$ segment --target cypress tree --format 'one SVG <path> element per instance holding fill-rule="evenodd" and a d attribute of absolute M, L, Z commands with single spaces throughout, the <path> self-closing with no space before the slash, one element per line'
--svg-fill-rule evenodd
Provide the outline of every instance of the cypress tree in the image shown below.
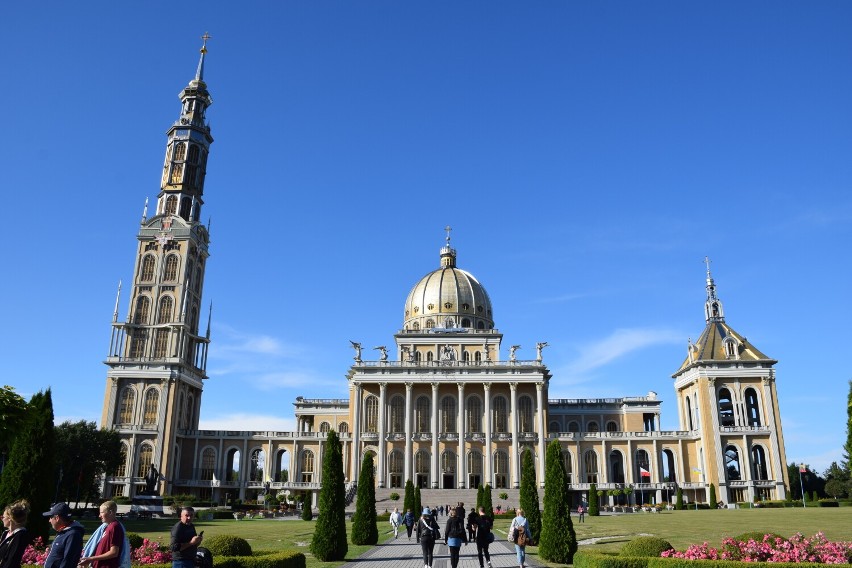
<path fill-rule="evenodd" d="M 531 450 L 526 448 L 522 456 L 522 466 L 520 486 L 520 505 L 523 510 L 528 521 L 533 543 L 538 543 L 542 525 L 538 493 L 536 481 L 535 468 Z"/>
<path fill-rule="evenodd" d="M 406 480 L 404 501 L 403 508 L 404 512 L 411 510 L 415 516 L 419 513 L 415 508 L 415 495 L 414 486 L 410 478 L 407 482 Z"/>
<path fill-rule="evenodd" d="M 676 494 L 676 502 L 675 506 L 676 510 L 683 510 L 684 508 L 683 493 L 682 488 L 678 487 Z"/>
<path fill-rule="evenodd" d="M 572 564 L 574 555 L 577 550 L 577 542 L 576 535 L 570 515 L 570 501 L 567 476 L 562 458 L 562 449 L 558 440 L 553 440 L 548 446 L 546 451 L 544 509 L 542 519 L 541 537 L 539 543 L 539 554 L 543 559 L 560 564 Z"/>
<path fill-rule="evenodd" d="M 483 495 L 484 487 L 481 483 L 477 488 L 476 506 L 477 510 L 482 504 Z"/>
<path fill-rule="evenodd" d="M 711 509 L 715 509 L 717 505 L 717 501 L 716 490 L 715 485 L 711 483 L 709 491 L 709 502 Z"/>
<path fill-rule="evenodd" d="M 421 492 L 419 486 L 416 486 L 414 493 L 414 507 L 413 512 L 416 519 L 420 515 L 423 509 L 421 498 Z"/>
<path fill-rule="evenodd" d="M 486 513 L 493 516 L 493 511 L 492 490 L 490 484 L 485 484 L 483 490 L 483 494 L 482 505 Z"/>
<path fill-rule="evenodd" d="M 302 520 L 310 521 L 313 517 L 311 503 L 311 492 L 305 492 L 302 497 Z"/>
<path fill-rule="evenodd" d="M 319 497 L 319 512 L 316 526 L 309 550 L 319 559 L 324 562 L 344 559 L 348 550 L 345 517 L 345 487 L 341 443 L 336 432 L 332 429 L 328 434 L 323 463 L 322 486 Z"/>
<path fill-rule="evenodd" d="M 358 481 L 356 510 L 352 520 L 353 524 L 351 538 L 354 545 L 375 545 L 378 541 L 378 536 L 373 465 L 373 459 L 371 454 L 366 454 L 363 460 L 360 475 Z"/>
<path fill-rule="evenodd" d="M 57 472 L 55 468 L 55 441 L 54 420 L 51 390 L 34 394 L 28 405 L 26 413 L 20 422 L 18 434 L 13 441 L 11 454 L 0 479 L 0 509 L 23 497 L 29 500 L 33 513 L 28 516 L 26 527 L 32 538 L 41 536 L 46 543 L 49 535 L 50 525 L 40 513 L 49 509 L 56 490 Z"/>
<path fill-rule="evenodd" d="M 844 460 L 841 465 L 847 474 L 852 474 L 852 379 L 849 382 L 849 392 L 847 402 L 847 437 L 844 446 L 844 450 L 843 454 Z"/>
<path fill-rule="evenodd" d="M 599 508 L 597 492 L 597 487 L 595 483 L 591 483 L 588 494 L 589 498 L 588 516 L 599 516 Z"/>

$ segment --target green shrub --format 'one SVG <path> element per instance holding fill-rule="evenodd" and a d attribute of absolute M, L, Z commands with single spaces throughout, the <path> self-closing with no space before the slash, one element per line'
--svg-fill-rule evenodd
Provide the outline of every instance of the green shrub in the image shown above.
<path fill-rule="evenodd" d="M 788 539 L 774 533 L 768 533 L 764 531 L 751 531 L 739 535 L 733 538 L 740 542 L 746 542 L 749 540 L 753 540 L 756 542 L 764 542 L 764 537 L 768 535 L 772 539 L 781 538 L 784 542 Z"/>
<path fill-rule="evenodd" d="M 132 503 L 132 501 L 129 497 L 123 496 L 119 496 L 121 497 L 114 497 L 113 500 L 116 504 L 126 505 Z"/>
<path fill-rule="evenodd" d="M 232 535 L 222 534 L 224 535 L 218 535 L 205 539 L 204 546 L 210 550 L 214 556 L 249 556 L 252 554 L 251 547 L 245 539 Z"/>
<path fill-rule="evenodd" d="M 503 500 L 507 500 L 508 498 L 508 493 L 504 492 L 500 492 L 498 495 L 499 498 Z"/>
<path fill-rule="evenodd" d="M 398 501 L 400 498 L 400 494 L 396 492 L 392 492 L 389 496 L 390 499 L 394 501 Z"/>
<path fill-rule="evenodd" d="M 611 553 L 587 552 L 578 552 L 573 556 L 573 564 L 574 568 L 648 568 L 648 564 L 651 558 L 647 557 L 621 557 Z"/>
<path fill-rule="evenodd" d="M 126 535 L 130 543 L 131 549 L 136 549 L 142 546 L 144 540 L 142 536 L 136 533 L 128 532 L 127 531 Z"/>
<path fill-rule="evenodd" d="M 589 517 L 599 516 L 599 504 L 597 494 L 597 487 L 595 483 L 591 483 L 590 486 L 588 496 L 589 494 L 588 515 Z"/>
<path fill-rule="evenodd" d="M 833 499 L 821 499 L 818 501 L 819 507 L 840 507 L 839 502 Z"/>
<path fill-rule="evenodd" d="M 662 552 L 673 549 L 672 544 L 662 538 L 646 536 L 633 539 L 623 546 L 619 554 L 620 556 L 639 557 L 659 557 Z"/>
<path fill-rule="evenodd" d="M 306 564 L 306 559 L 303 553 L 296 551 L 282 551 L 258 556 L 234 556 L 214 557 L 214 568 L 305 568 Z M 145 568 L 154 568 L 149 566 L 145 566 Z"/>

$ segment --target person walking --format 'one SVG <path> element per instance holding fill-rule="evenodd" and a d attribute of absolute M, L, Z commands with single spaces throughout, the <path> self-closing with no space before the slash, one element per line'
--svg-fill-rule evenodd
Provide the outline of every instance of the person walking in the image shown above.
<path fill-rule="evenodd" d="M 462 543 L 467 544 L 468 540 L 466 531 L 465 531 L 463 511 L 461 516 L 458 515 L 459 508 L 455 509 L 451 509 L 445 527 L 446 543 L 450 553 L 450 560 L 451 568 L 457 568 L 459 561 L 459 556 Z"/>
<path fill-rule="evenodd" d="M 401 522 L 401 516 L 397 507 L 393 509 L 395 510 L 391 513 L 389 521 L 392 527 L 395 539 L 398 538 L 399 527 Z"/>
<path fill-rule="evenodd" d="M 524 515 L 523 509 L 517 507 L 516 512 L 516 516 L 511 522 L 509 534 L 513 537 L 519 568 L 524 568 L 525 564 L 525 548 L 531 539 L 531 534 L 528 522 Z"/>
<path fill-rule="evenodd" d="M 97 540 L 91 539 L 92 543 L 87 545 L 83 558 L 79 561 L 79 566 L 84 567 L 90 565 L 94 568 L 119 568 L 122 551 L 125 541 L 125 534 L 124 527 L 116 520 L 117 504 L 113 501 L 106 501 L 99 507 L 99 515 L 103 524 L 103 530 L 98 529 L 99 536 Z"/>
<path fill-rule="evenodd" d="M 490 560 L 489 545 L 495 539 L 492 531 L 493 525 L 493 520 L 490 516 L 486 515 L 484 508 L 480 505 L 476 520 L 475 539 L 476 537 L 477 552 L 480 568 L 485 568 L 484 560 L 487 564 L 488 568 L 493 568 Z"/>
<path fill-rule="evenodd" d="M 413 529 L 415 522 L 414 515 L 409 507 L 406 512 L 402 519 L 402 524 L 406 527 L 408 539 L 410 541 Z"/>
<path fill-rule="evenodd" d="M 585 509 L 583 503 L 581 502 L 577 509 L 578 515 L 578 522 L 580 523 L 584 523 L 585 511 Z"/>
<path fill-rule="evenodd" d="M 171 534 L 170 549 L 172 553 L 172 564 L 173 568 L 194 568 L 195 561 L 197 550 L 203 539 L 203 535 L 198 535 L 192 521 L 194 514 L 194 509 L 191 507 L 182 507 L 180 514 L 180 521 L 173 526 L 171 530 Z"/>
<path fill-rule="evenodd" d="M 440 539 L 440 529 L 429 508 L 427 507 L 423 509 L 421 517 L 417 524 L 417 542 L 421 544 L 424 564 L 424 568 L 432 568 L 433 560 L 433 553 L 436 540 Z"/>
<path fill-rule="evenodd" d="M 44 517 L 49 517 L 50 524 L 57 534 L 51 544 L 49 555 L 45 561 L 44 568 L 76 568 L 81 556 L 83 544 L 82 540 L 84 530 L 81 524 L 71 519 L 71 511 L 67 503 L 60 502 L 53 505 L 49 511 L 43 513 Z"/>
<path fill-rule="evenodd" d="M 21 560 L 25 550 L 30 543 L 30 537 L 25 525 L 30 508 L 29 502 L 25 500 L 19 500 L 7 506 L 4 510 L 2 516 L 4 531 L 0 540 L 0 568 L 21 568 Z"/>
<path fill-rule="evenodd" d="M 475 538 L 477 525 L 477 521 L 478 515 L 475 508 L 471 508 L 470 512 L 467 518 L 468 538 L 469 541 L 473 541 Z"/>

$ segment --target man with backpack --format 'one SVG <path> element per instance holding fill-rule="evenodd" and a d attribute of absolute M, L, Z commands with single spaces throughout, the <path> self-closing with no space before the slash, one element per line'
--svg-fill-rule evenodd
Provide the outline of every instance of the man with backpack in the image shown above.
<path fill-rule="evenodd" d="M 433 560 L 433 554 L 435 543 L 440 537 L 440 530 L 437 522 L 432 515 L 430 509 L 427 507 L 422 510 L 422 515 L 417 525 L 417 542 L 421 544 L 423 554 L 424 568 L 432 568 Z"/>

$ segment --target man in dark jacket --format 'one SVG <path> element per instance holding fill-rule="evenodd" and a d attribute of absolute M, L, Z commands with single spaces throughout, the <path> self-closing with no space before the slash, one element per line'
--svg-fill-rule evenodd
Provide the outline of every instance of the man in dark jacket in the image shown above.
<path fill-rule="evenodd" d="M 71 509 L 64 501 L 53 505 L 49 511 L 43 513 L 44 517 L 49 517 L 49 522 L 57 534 L 51 544 L 49 555 L 45 561 L 44 568 L 75 568 L 80 560 L 83 544 L 83 527 L 76 521 L 71 520 Z"/>
<path fill-rule="evenodd" d="M 194 564 L 198 547 L 201 543 L 203 536 L 197 535 L 192 520 L 194 516 L 194 509 L 191 507 L 182 507 L 180 521 L 173 526 L 171 533 L 170 549 L 172 553 L 172 561 L 173 568 L 194 568 Z"/>
<path fill-rule="evenodd" d="M 471 508 L 470 512 L 467 517 L 468 539 L 470 541 L 474 541 L 476 534 L 476 530 L 478 523 L 478 515 L 475 508 Z"/>

